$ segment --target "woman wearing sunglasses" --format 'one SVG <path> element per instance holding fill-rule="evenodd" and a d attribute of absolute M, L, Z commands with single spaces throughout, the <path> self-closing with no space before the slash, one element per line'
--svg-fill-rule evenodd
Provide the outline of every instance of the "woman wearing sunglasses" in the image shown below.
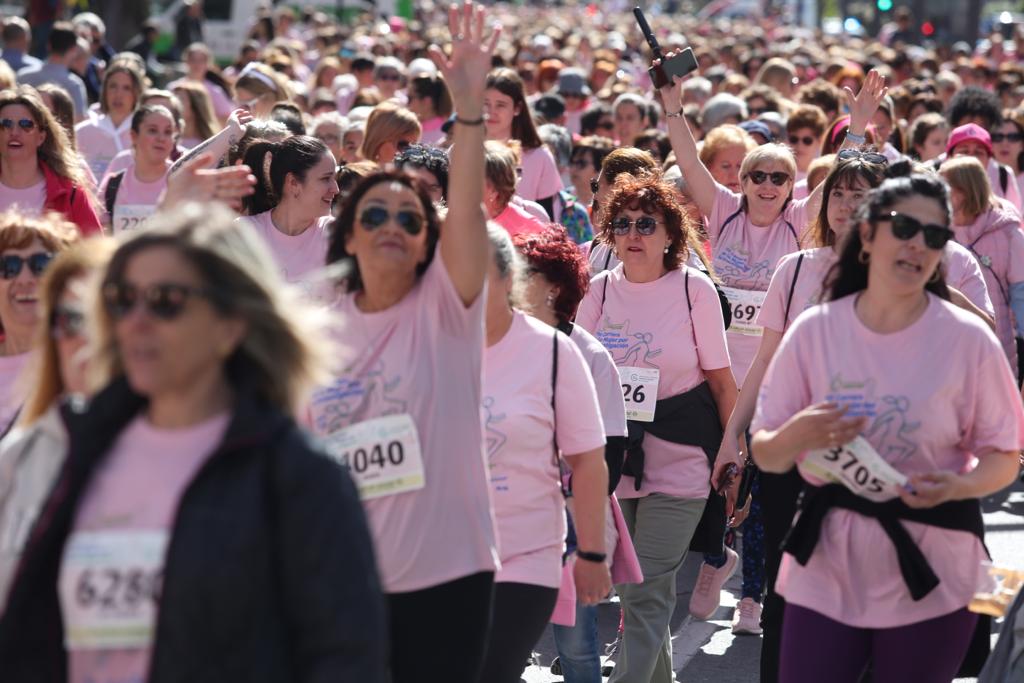
<path fill-rule="evenodd" d="M 991 188 L 988 175 L 979 161 L 973 157 L 957 157 L 945 161 L 940 168 L 940 174 L 949 183 L 953 214 L 952 222 L 956 240 L 973 252 L 981 264 L 995 310 L 996 331 L 1015 375 L 1018 371 L 1017 345 L 1015 338 L 1024 337 L 1024 236 L 1020 229 L 1020 218 L 1013 209 L 1000 205 Z"/>
<path fill-rule="evenodd" d="M 421 133 L 421 125 L 415 114 L 391 101 L 377 105 L 366 120 L 365 131 L 360 153 L 363 158 L 382 165 L 391 163 L 397 154 L 403 152 L 412 145 L 418 143 Z"/>
<path fill-rule="evenodd" d="M 32 360 L 33 380 L 15 426 L 0 443 L 0 462 L 4 463 L 0 482 L 0 602 L 5 599 L 27 537 L 67 455 L 68 435 L 58 407 L 63 399 L 87 396 L 85 343 L 85 297 L 92 277 L 103 268 L 116 246 L 113 240 L 97 237 L 74 245 L 60 253 L 48 267 L 39 286 L 39 318 L 34 335 L 34 350 Z"/>
<path fill-rule="evenodd" d="M 88 235 L 101 231 L 100 221 L 94 208 L 80 160 L 63 129 L 30 86 L 21 86 L 0 92 L 0 211 L 15 209 L 26 214 L 37 215 L 45 211 L 57 212 L 76 225 L 82 234 Z"/>
<path fill-rule="evenodd" d="M 300 283 L 308 295 L 316 300 L 327 293 L 309 277 L 325 265 L 328 245 L 328 226 L 332 218 L 332 204 L 339 191 L 336 179 L 336 160 L 323 142 L 309 136 L 291 136 L 279 142 L 258 141 L 247 148 L 244 159 L 257 177 L 259 190 L 242 201 L 247 217 L 238 218 L 239 222 L 251 225 L 263 239 L 275 257 L 285 280 L 292 283 Z"/>
<path fill-rule="evenodd" d="M 768 369 L 752 425 L 754 458 L 764 471 L 784 473 L 796 465 L 806 485 L 801 511 L 787 542 L 776 588 L 786 601 L 782 638 L 780 680 L 857 682 L 870 661 L 875 680 L 944 683 L 954 678 L 973 634 L 978 617 L 966 608 L 984 574 L 983 526 L 978 499 L 1009 485 L 1017 475 L 1024 414 L 1018 390 L 994 335 L 978 317 L 950 304 L 941 266 L 944 245 L 953 236 L 946 184 L 931 174 L 886 180 L 858 209 L 830 279 L 829 301 L 804 313 L 788 331 Z M 940 347 L 943 356 L 957 359 L 937 373 L 931 359 Z"/>
<path fill-rule="evenodd" d="M 629 423 L 630 443 L 617 493 L 643 572 L 643 584 L 617 586 L 624 615 L 624 638 L 612 681 L 673 681 L 672 656 L 669 623 L 675 604 L 676 573 L 689 549 L 720 552 L 725 517 L 716 532 L 694 536 L 709 500 L 710 462 L 720 447 L 721 429 L 732 410 L 737 391 L 726 346 L 722 310 L 716 290 L 706 274 L 685 264 L 689 254 L 687 233 L 693 229 L 676 199 L 674 188 L 654 175 L 619 175 L 603 210 L 599 240 L 613 245 L 621 264 L 594 277 L 577 313 L 577 323 L 601 341 L 617 365 Z"/>
<path fill-rule="evenodd" d="M 7 681 L 46 679 L 78 681 L 224 679 L 268 682 L 303 679 L 384 681 L 385 615 L 365 519 L 349 476 L 304 438 L 291 416 L 329 357 L 313 315 L 275 273 L 273 261 L 257 236 L 234 225 L 228 209 L 186 203 L 122 243 L 104 271 L 97 308 L 92 373 L 100 392 L 85 410 L 64 410 L 70 441 L 69 459 L 28 540 L 0 626 L 0 653 Z"/>
<path fill-rule="evenodd" d="M 146 76 L 131 60 L 117 60 L 107 68 L 103 78 L 99 113 L 76 125 L 77 148 L 87 162 L 96 178 L 103 179 L 112 160 L 119 152 L 132 148 L 131 127 L 132 115 L 138 105 L 145 87 Z"/>
<path fill-rule="evenodd" d="M 566 530 L 561 461 L 572 470 L 572 494 L 575 528 L 578 545 L 572 576 L 580 605 L 596 605 L 611 589 L 605 542 L 605 516 L 608 476 L 604 459 L 605 433 L 595 386 L 581 352 L 566 335 L 512 307 L 518 296 L 515 285 L 522 277 L 520 259 L 507 232 L 493 223 L 488 226 L 492 255 L 488 278 L 482 416 L 501 565 L 496 577 L 492 622 L 481 680 L 497 683 L 518 683 L 524 665 L 552 615 L 559 592 Z"/>
<path fill-rule="evenodd" d="M 4 331 L 0 349 L 0 434 L 4 434 L 10 429 L 24 400 L 24 393 L 19 379 L 30 358 L 30 352 L 34 346 L 36 329 L 39 320 L 38 301 L 38 289 L 41 276 L 55 254 L 66 248 L 78 239 L 78 234 L 73 225 L 53 213 L 40 217 L 30 217 L 11 211 L 0 214 L 0 325 Z"/>
<path fill-rule="evenodd" d="M 1020 195 L 1024 198 L 1024 117 L 1019 114 L 1015 116 L 1011 110 L 1004 113 L 1004 118 L 991 133 L 991 139 L 994 156 L 999 164 L 1009 168 L 1012 172 L 1011 176 L 1016 178 Z"/>
<path fill-rule="evenodd" d="M 485 10 L 468 2 L 449 11 L 449 27 L 454 38 L 450 60 L 434 49 L 431 54 L 454 95 L 456 115 L 449 181 L 452 188 L 443 225 L 423 184 L 403 171 L 381 171 L 362 180 L 347 199 L 332 231 L 327 262 L 344 261 L 352 268 L 332 309 L 338 320 L 337 335 L 342 349 L 332 382 L 312 396 L 309 413 L 312 427 L 354 474 L 369 518 L 390 615 L 391 677 L 395 683 L 420 681 L 443 670 L 446 681 L 477 681 L 482 665 L 490 615 L 497 552 L 480 418 L 485 299 L 483 291 L 489 260 L 486 220 L 481 209 L 484 179 L 484 141 L 483 90 L 500 28 L 484 37 Z M 460 643 L 460 666 L 451 667 L 450 643 Z"/>

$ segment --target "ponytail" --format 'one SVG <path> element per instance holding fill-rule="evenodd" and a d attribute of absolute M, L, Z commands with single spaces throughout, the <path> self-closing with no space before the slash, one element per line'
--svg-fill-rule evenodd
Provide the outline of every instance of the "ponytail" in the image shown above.
<path fill-rule="evenodd" d="M 246 215 L 254 215 L 271 210 L 280 203 L 288 174 L 294 175 L 299 182 L 304 182 L 308 171 L 321 161 L 324 155 L 329 153 L 327 146 L 319 140 L 308 136 L 293 136 L 278 142 L 272 142 L 265 140 L 258 140 L 249 145 L 243 157 L 243 162 L 252 170 L 258 181 L 256 191 L 250 196 L 243 199 L 243 210 Z"/>

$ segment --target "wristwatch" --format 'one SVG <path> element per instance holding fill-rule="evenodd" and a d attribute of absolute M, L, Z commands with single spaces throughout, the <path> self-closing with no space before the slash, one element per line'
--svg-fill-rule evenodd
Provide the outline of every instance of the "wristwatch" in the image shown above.
<path fill-rule="evenodd" d="M 607 555 L 604 553 L 596 553 L 583 551 L 577 549 L 576 556 L 580 559 L 585 560 L 590 562 L 601 563 L 605 562 Z"/>

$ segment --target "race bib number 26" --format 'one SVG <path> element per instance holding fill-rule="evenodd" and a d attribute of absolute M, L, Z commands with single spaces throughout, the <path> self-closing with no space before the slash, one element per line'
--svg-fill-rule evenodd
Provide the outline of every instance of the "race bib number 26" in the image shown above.
<path fill-rule="evenodd" d="M 376 418 L 349 426 L 326 437 L 326 446 L 329 454 L 348 469 L 356 484 L 361 498 L 365 500 L 422 489 L 425 485 L 424 469 L 416 425 L 409 414 Z"/>
<path fill-rule="evenodd" d="M 660 375 L 660 370 L 656 368 L 620 367 L 618 371 L 625 404 L 627 419 L 644 422 L 652 422 L 654 419 Z"/>
<path fill-rule="evenodd" d="M 798 466 L 802 472 L 830 483 L 840 483 L 857 495 L 876 502 L 884 502 L 898 496 L 898 489 L 906 485 L 909 479 L 884 460 L 864 437 L 858 436 L 848 444 L 834 448 L 810 451 Z"/>

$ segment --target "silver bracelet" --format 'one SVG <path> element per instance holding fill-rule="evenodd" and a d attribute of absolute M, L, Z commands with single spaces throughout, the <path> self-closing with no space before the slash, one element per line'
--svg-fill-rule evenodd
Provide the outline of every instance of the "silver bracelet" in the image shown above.
<path fill-rule="evenodd" d="M 857 145 L 861 145 L 865 144 L 866 140 L 866 136 L 862 135 L 858 135 L 848 131 L 846 134 L 846 139 L 852 143 Z"/>
<path fill-rule="evenodd" d="M 666 112 L 665 114 L 666 118 L 682 118 L 685 116 L 683 107 L 679 111 L 672 113 Z"/>

